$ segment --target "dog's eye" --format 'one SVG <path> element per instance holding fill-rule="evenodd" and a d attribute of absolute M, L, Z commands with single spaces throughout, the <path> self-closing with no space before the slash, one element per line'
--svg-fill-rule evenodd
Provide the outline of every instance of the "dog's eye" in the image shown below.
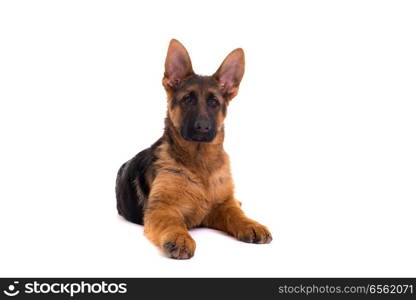
<path fill-rule="evenodd" d="M 182 98 L 182 102 L 185 104 L 189 105 L 194 104 L 194 98 L 192 93 L 190 93 L 186 95 Z"/>
<path fill-rule="evenodd" d="M 219 101 L 217 100 L 215 96 L 211 95 L 207 100 L 207 102 L 210 107 L 217 107 L 219 105 Z"/>

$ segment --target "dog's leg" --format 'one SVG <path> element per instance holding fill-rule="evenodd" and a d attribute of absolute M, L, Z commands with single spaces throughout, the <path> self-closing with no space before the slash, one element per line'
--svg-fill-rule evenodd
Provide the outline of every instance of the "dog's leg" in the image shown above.
<path fill-rule="evenodd" d="M 239 202 L 233 199 L 234 200 L 229 200 L 219 205 L 215 206 L 206 218 L 204 219 L 203 224 L 205 226 L 223 231 L 233 236 L 241 241 L 249 243 L 270 243 L 272 239 L 271 234 L 267 228 L 259 223 L 246 217 L 240 207 Z"/>
<path fill-rule="evenodd" d="M 146 236 L 168 256 L 175 259 L 188 259 L 192 257 L 196 248 L 196 244 L 188 232 L 183 217 L 177 209 L 167 204 L 158 204 L 147 209 L 144 218 L 144 231 Z"/>

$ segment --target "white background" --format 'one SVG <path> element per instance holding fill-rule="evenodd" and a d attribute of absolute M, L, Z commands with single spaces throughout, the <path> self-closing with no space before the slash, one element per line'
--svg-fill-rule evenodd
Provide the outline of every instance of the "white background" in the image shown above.
<path fill-rule="evenodd" d="M 174 1 L 2 1 L 0 5 L 0 242 L 0 276 L 379 276 L 416 276 L 416 219 L 416 6 L 414 1 Z M 214 230 L 200 229 L 191 232 L 197 243 L 196 257 L 185 262 L 166 259 L 143 235 L 143 227 L 124 222 L 116 213 L 114 187 L 118 166 L 161 137 L 166 109 L 166 98 L 161 82 L 168 43 L 171 38 L 178 38 L 190 52 L 195 71 L 201 74 L 212 74 L 231 50 L 241 46 L 246 52 L 246 73 L 238 96 L 231 103 L 226 124 L 226 149 L 230 155 L 237 193 L 247 215 L 267 225 L 275 237 L 271 245 L 245 244 Z"/>

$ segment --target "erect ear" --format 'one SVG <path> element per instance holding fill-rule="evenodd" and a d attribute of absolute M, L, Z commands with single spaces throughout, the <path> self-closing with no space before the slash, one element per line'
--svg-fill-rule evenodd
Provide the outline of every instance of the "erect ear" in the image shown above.
<path fill-rule="evenodd" d="M 186 49 L 180 42 L 173 38 L 170 42 L 166 59 L 165 64 L 165 70 L 163 82 L 165 88 L 174 88 L 178 86 L 182 82 L 184 78 L 194 73 L 193 72 L 191 61 L 188 53 Z"/>
<path fill-rule="evenodd" d="M 237 95 L 239 85 L 244 73 L 245 64 L 244 53 L 243 49 L 239 48 L 232 51 L 225 59 L 219 68 L 213 76 L 217 79 L 220 84 L 220 87 L 222 91 L 227 97 L 229 100 Z"/>

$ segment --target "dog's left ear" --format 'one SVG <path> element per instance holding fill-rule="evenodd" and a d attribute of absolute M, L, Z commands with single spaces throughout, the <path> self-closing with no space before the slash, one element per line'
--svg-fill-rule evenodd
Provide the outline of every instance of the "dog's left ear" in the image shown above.
<path fill-rule="evenodd" d="M 221 90 L 228 100 L 230 100 L 237 95 L 239 85 L 242 79 L 244 73 L 245 65 L 244 53 L 243 49 L 239 48 L 232 51 L 225 59 L 219 68 L 214 74 L 213 77 L 218 80 Z"/>

